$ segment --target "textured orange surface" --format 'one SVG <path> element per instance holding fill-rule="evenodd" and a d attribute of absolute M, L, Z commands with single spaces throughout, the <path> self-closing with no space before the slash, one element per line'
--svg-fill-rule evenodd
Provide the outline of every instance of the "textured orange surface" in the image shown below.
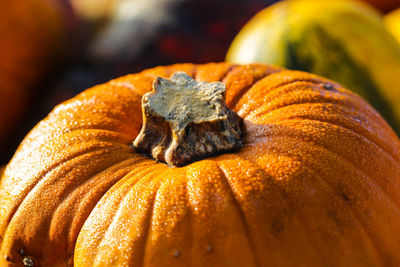
<path fill-rule="evenodd" d="M 28 256 L 35 260 L 35 266 L 85 266 L 398 266 L 400 262 L 400 142 L 386 122 L 365 101 L 340 86 L 323 78 L 302 72 L 282 70 L 264 65 L 235 66 L 221 63 L 194 66 L 189 64 L 160 67 L 123 77 L 95 87 L 58 106 L 30 132 L 9 164 L 0 182 L 0 266 L 22 266 L 22 258 Z M 227 87 L 227 103 L 244 121 L 244 145 L 238 152 L 225 154 L 195 162 L 182 168 L 170 168 L 134 151 L 130 146 L 141 128 L 141 95 L 149 91 L 156 75 L 167 77 L 179 69 L 201 81 L 223 81 Z"/>
<path fill-rule="evenodd" d="M 59 11 L 56 4 L 48 0 L 0 0 L 0 5 L 2 12 L 0 19 L 0 49 L 1 53 L 0 68 L 0 145 L 3 142 L 5 137 L 12 132 L 13 128 L 17 125 L 22 113 L 31 95 L 30 93 L 34 88 L 52 63 L 58 58 L 57 52 L 59 52 L 62 32 L 62 28 Z"/>

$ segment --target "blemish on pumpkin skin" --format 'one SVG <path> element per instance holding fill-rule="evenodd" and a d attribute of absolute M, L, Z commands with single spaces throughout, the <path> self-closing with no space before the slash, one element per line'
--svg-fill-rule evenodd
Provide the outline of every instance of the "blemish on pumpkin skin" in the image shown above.
<path fill-rule="evenodd" d="M 278 237 L 283 230 L 284 228 L 284 223 L 280 220 L 278 219 L 273 222 L 271 226 L 271 230 L 272 234 L 276 237 Z"/>
<path fill-rule="evenodd" d="M 24 257 L 25 253 L 24 249 L 20 249 L 18 252 L 22 257 L 23 255 Z"/>
<path fill-rule="evenodd" d="M 342 196 L 342 197 L 346 202 L 350 202 L 350 200 L 347 195 L 343 193 Z"/>
<path fill-rule="evenodd" d="M 175 257 L 179 257 L 180 253 L 180 251 L 176 250 L 173 255 Z"/>
<path fill-rule="evenodd" d="M 30 267 L 36 266 L 35 265 L 35 263 L 32 257 L 26 255 L 26 253 L 24 249 L 20 249 L 18 252 L 22 257 L 23 255 L 23 259 L 22 260 L 23 266 Z"/>
<path fill-rule="evenodd" d="M 23 265 L 27 267 L 31 267 L 35 266 L 35 265 L 34 261 L 31 257 L 27 256 L 23 258 Z"/>
<path fill-rule="evenodd" d="M 331 91 L 335 89 L 333 85 L 329 83 L 325 83 L 321 85 L 326 89 L 326 90 Z"/>
<path fill-rule="evenodd" d="M 206 248 L 207 252 L 212 252 L 213 250 L 213 246 L 207 246 Z"/>

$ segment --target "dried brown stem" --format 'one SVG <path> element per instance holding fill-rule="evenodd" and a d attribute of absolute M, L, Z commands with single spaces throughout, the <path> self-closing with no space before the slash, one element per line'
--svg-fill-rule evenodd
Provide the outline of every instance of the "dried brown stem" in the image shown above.
<path fill-rule="evenodd" d="M 147 153 L 160 162 L 164 162 L 171 166 L 182 166 L 193 161 L 241 147 L 241 131 L 240 127 L 241 119 L 237 114 L 227 108 L 225 104 L 225 85 L 220 82 L 209 83 L 196 81 L 183 72 L 176 72 L 168 79 L 157 77 L 153 84 L 153 91 L 144 95 L 142 99 L 143 125 L 141 131 L 133 143 L 134 147 L 141 152 Z"/>

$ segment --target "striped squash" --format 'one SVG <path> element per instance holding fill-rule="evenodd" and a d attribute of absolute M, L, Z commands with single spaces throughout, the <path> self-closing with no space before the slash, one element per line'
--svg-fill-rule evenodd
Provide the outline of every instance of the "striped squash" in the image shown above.
<path fill-rule="evenodd" d="M 238 63 L 261 62 L 280 65 L 290 69 L 302 70 L 318 74 L 340 82 L 369 101 L 386 119 L 390 123 L 397 133 L 400 133 L 400 46 L 386 29 L 379 14 L 368 6 L 360 2 L 345 0 L 327 0 L 323 1 L 303 0 L 290 0 L 280 2 L 265 9 L 255 16 L 241 31 L 234 40 L 227 54 L 227 61 Z"/>

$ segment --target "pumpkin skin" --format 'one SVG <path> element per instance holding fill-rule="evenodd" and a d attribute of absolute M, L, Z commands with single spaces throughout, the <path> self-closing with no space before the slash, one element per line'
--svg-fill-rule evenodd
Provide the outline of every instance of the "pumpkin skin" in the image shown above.
<path fill-rule="evenodd" d="M 238 66 L 225 63 L 213 63 L 202 65 L 182 64 L 156 68 L 122 77 L 92 88 L 58 106 L 29 133 L 8 165 L 0 184 L 0 266 L 22 266 L 23 257 L 32 258 L 37 266 L 97 266 L 364 266 L 395 266 L 400 264 L 400 210 L 400 142 L 390 127 L 375 110 L 361 98 L 333 82 L 315 75 L 258 64 Z M 226 102 L 243 120 L 243 146 L 239 151 L 201 160 L 180 168 L 171 168 L 134 151 L 130 145 L 140 131 L 142 121 L 141 96 L 150 90 L 155 76 L 168 77 L 176 71 L 183 71 L 200 81 L 223 81 L 226 86 Z"/>
<path fill-rule="evenodd" d="M 341 83 L 347 88 L 362 96 L 378 110 L 392 126 L 396 132 L 400 133 L 400 74 L 400 46 L 386 29 L 379 14 L 374 10 L 360 2 L 345 0 L 329 0 L 323 1 L 301 0 L 289 0 L 280 2 L 265 9 L 255 16 L 240 32 L 234 40 L 227 54 L 227 61 L 237 63 L 261 62 L 278 65 L 291 69 L 301 70 L 317 74 L 332 79 Z"/>
<path fill-rule="evenodd" d="M 11 1 L 1 0 L 1 6 L 5 11 L 0 18 L 0 34 L 1 32 L 0 45 L 1 56 L 0 65 L 0 148 L 4 145 L 8 136 L 14 131 L 27 105 L 29 99 L 33 90 L 49 68 L 59 57 L 61 46 L 64 26 L 61 17 L 62 10 L 60 5 L 56 1 L 40 0 L 24 0 L 22 5 L 20 1 Z"/>

